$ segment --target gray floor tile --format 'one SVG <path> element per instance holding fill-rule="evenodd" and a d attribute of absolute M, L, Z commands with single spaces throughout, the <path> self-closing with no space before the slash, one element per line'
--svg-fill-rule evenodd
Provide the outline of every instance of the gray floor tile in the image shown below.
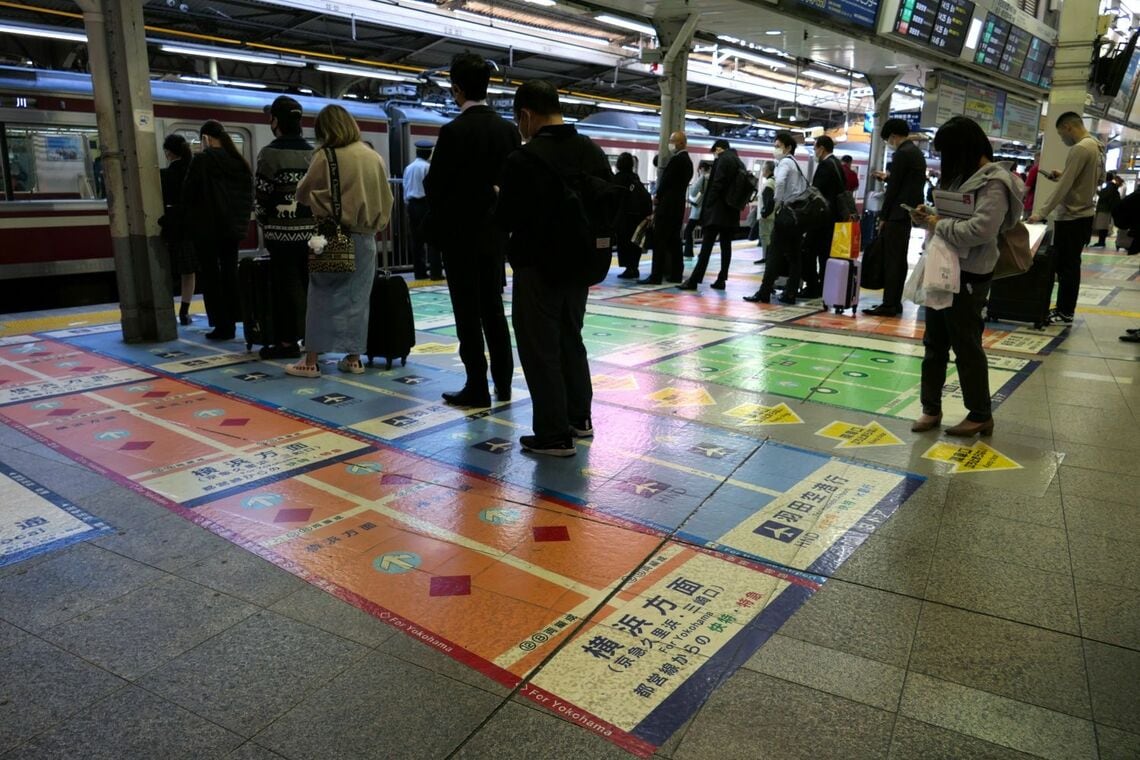
<path fill-rule="evenodd" d="M 1115 448 L 1099 445 L 1065 443 L 1057 445 L 1057 450 L 1065 454 L 1064 465 L 1070 467 L 1089 469 L 1103 472 L 1123 474 L 1132 474 L 1136 471 L 1137 459 L 1136 452 L 1126 449 Z"/>
<path fill-rule="evenodd" d="M 529 760 L 535 758 L 577 760 L 584 758 L 627 760 L 630 754 L 587 729 L 539 710 L 508 701 L 453 757 L 474 760 L 485 758 Z"/>
<path fill-rule="evenodd" d="M 4 650 L 11 647 L 16 646 L 32 638 L 32 635 L 15 626 L 0 620 L 0 654 Z"/>
<path fill-rule="evenodd" d="M 1097 725 L 1097 732 L 1098 743 L 1100 754 L 1100 760 L 1136 760 L 1140 755 L 1140 735 L 1125 732 L 1106 726 Z"/>
<path fill-rule="evenodd" d="M 1140 592 L 1078 577 L 1075 581 L 1082 635 L 1086 638 L 1104 642 L 1140 651 Z"/>
<path fill-rule="evenodd" d="M 923 608 L 908 670 L 1088 719 L 1092 718 L 1081 642 L 1079 638 L 997 618 L 926 602 Z"/>
<path fill-rule="evenodd" d="M 242 738 L 137 687 L 128 686 L 22 746 L 17 752 L 21 760 L 57 760 L 61 758 L 82 758 L 86 760 L 120 760 L 148 758 L 203 760 L 222 758 L 242 743 Z"/>
<path fill-rule="evenodd" d="M 23 567 L 24 563 L 19 563 L 14 571 L 0 579 L 0 617 L 30 631 L 39 632 L 163 577 L 163 573 L 156 569 L 102 549 L 90 543 L 82 543 L 66 551 Z"/>
<path fill-rule="evenodd" d="M 143 522 L 116 526 L 121 533 L 94 540 L 95 544 L 143 563 L 168 571 L 184 567 L 218 552 L 227 546 L 228 542 L 172 512 L 155 519 Z"/>
<path fill-rule="evenodd" d="M 125 681 L 40 639 L 29 636 L 26 641 L 0 653 L 0 747 L 0 753 L 44 730 L 101 698 L 126 685 Z"/>
<path fill-rule="evenodd" d="M 225 756 L 226 760 L 286 760 L 282 756 L 258 745 L 251 741 L 242 745 L 229 754 Z"/>
<path fill-rule="evenodd" d="M 921 604 L 919 600 L 831 579 L 779 629 L 782 635 L 899 667 L 905 668 Z"/>
<path fill-rule="evenodd" d="M 1134 591 L 1140 591 L 1140 533 L 1130 533 L 1125 530 L 1118 531 L 1117 537 L 1087 533 L 1083 531 L 1070 529 L 1069 534 L 1073 572 L 1076 576 L 1128 588 Z"/>
<path fill-rule="evenodd" d="M 1064 506 L 1066 528 L 1072 532 L 1079 531 L 1097 535 L 1140 541 L 1140 509 L 1136 509 L 1136 504 L 1105 500 L 1094 494 L 1087 495 L 1065 495 Z"/>
<path fill-rule="evenodd" d="M 272 605 L 270 610 L 373 648 L 397 633 L 395 629 L 363 611 L 314 586 L 306 585 Z"/>
<path fill-rule="evenodd" d="M 964 514 L 990 515 L 1005 519 L 1033 523 L 1049 527 L 1060 528 L 1064 525 L 1061 492 L 1055 479 L 1043 496 L 1032 495 L 993 487 L 984 481 L 957 478 L 950 484 L 945 511 L 945 517 L 953 517 Z"/>
<path fill-rule="evenodd" d="M 909 672 L 898 714 L 1051 760 L 1096 759 L 1096 750 L 1092 722 L 914 672 Z"/>
<path fill-rule="evenodd" d="M 998 517 L 991 513 L 983 513 L 959 511 L 945 517 L 940 531 L 938 545 L 939 553 L 948 552 L 980 556 L 1053 572 L 1069 572 L 1068 543 L 1064 529 Z"/>
<path fill-rule="evenodd" d="M 776 634 L 770 639 L 745 663 L 745 667 L 770 676 L 795 683 L 888 711 L 894 711 L 897 707 L 906 672 L 901 668 Z"/>
<path fill-rule="evenodd" d="M 407 634 L 400 633 L 387 639 L 377 647 L 377 651 L 396 657 L 431 671 L 504 698 L 510 693 L 509 689 L 477 671 L 462 664 Z"/>
<path fill-rule="evenodd" d="M 906 596 L 922 597 L 929 579 L 930 568 L 934 553 L 934 545 L 895 540 L 875 534 L 868 538 L 834 574 L 834 578 Z"/>
<path fill-rule="evenodd" d="M 370 757 L 379 754 L 395 758 L 439 758 L 456 748 L 501 703 L 497 697 L 385 654 L 374 652 L 305 700 L 255 738 L 257 743 L 290 758 L 320 758 L 324 760 Z"/>
<path fill-rule="evenodd" d="M 43 637 L 125 678 L 134 679 L 237 623 L 255 612 L 256 607 L 179 578 L 170 577 L 130 593 L 47 631 Z"/>
<path fill-rule="evenodd" d="M 1090 688 L 1092 693 L 1093 711 L 1096 722 L 1140 735 L 1140 652 L 1086 640 L 1084 644 L 1088 667 Z"/>
<path fill-rule="evenodd" d="M 139 681 L 139 685 L 215 723 L 243 736 L 252 736 L 304 698 L 308 694 L 369 652 L 366 647 L 268 611 L 261 611 L 153 671 Z"/>
<path fill-rule="evenodd" d="M 1137 502 L 1137 494 L 1140 494 L 1140 476 L 1135 475 L 1136 470 L 1131 474 L 1107 473 L 1089 469 L 1061 465 L 1059 472 L 1059 476 L 1063 497 L 1076 496 L 1090 496 L 1134 506 Z M 1134 429 L 1132 436 L 1140 443 L 1140 436 Z"/>
<path fill-rule="evenodd" d="M 1077 614 L 1071 577 L 972 555 L 946 551 L 936 555 L 925 597 L 930 600 L 1066 633 L 1077 633 Z"/>
<path fill-rule="evenodd" d="M 306 585 L 304 581 L 240 546 L 228 544 L 217 553 L 179 570 L 174 574 L 200 584 L 263 607 L 268 607 Z"/>
<path fill-rule="evenodd" d="M 39 444 L 30 449 L 7 450 L 3 457 L 3 462 L 28 477 L 50 488 L 61 496 L 78 504 L 85 498 L 103 491 L 114 485 L 113 481 L 86 468 Z"/>
<path fill-rule="evenodd" d="M 136 525 L 170 514 L 166 508 L 143 495 L 118 485 L 112 487 L 85 497 L 79 505 L 84 509 L 116 527 Z"/>
<path fill-rule="evenodd" d="M 953 731 L 899 716 L 895 724 L 890 753 L 891 760 L 1031 760 L 1034 756 Z"/>
<path fill-rule="evenodd" d="M 883 758 L 887 757 L 894 714 L 744 669 L 739 671 L 714 693 L 694 721 L 674 756 L 678 760 L 705 760 L 716 757 L 753 758 L 768 760 L 818 760 L 822 758 Z"/>
<path fill-rule="evenodd" d="M 874 535 L 921 545 L 933 545 L 937 539 L 938 529 L 952 479 L 944 477 L 931 477 L 916 491 Z"/>

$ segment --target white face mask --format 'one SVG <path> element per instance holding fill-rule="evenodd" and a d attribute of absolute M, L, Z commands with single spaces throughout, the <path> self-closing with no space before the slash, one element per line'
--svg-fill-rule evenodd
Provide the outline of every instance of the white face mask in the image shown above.
<path fill-rule="evenodd" d="M 679 147 L 674 143 L 670 142 L 668 145 L 668 149 L 671 154 L 675 154 L 679 151 Z"/>

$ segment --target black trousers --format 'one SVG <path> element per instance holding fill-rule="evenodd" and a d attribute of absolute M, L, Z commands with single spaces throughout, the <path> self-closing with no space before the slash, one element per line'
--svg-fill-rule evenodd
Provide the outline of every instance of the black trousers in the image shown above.
<path fill-rule="evenodd" d="M 683 232 L 684 246 L 683 256 L 690 259 L 694 254 L 694 236 L 695 228 L 699 226 L 699 219 L 695 218 L 691 218 L 685 223 Z"/>
<path fill-rule="evenodd" d="M 532 427 L 538 439 L 569 437 L 571 424 L 581 426 L 591 415 L 592 386 L 587 354 L 581 336 L 587 300 L 587 288 L 552 284 L 535 266 L 519 268 L 514 273 L 512 316 L 520 361 L 532 400 Z"/>
<path fill-rule="evenodd" d="M 514 365 L 509 332 L 502 300 L 504 264 L 501 248 L 495 243 L 488 243 L 493 234 L 487 231 L 483 246 L 479 246 L 477 240 L 470 239 L 470 247 L 454 246 L 442 252 L 448 275 L 448 288 L 456 323 L 460 358 L 466 370 L 466 387 L 481 395 L 487 384 L 488 361 L 484 349 L 489 353 L 492 380 L 497 387 L 508 388 L 512 380 Z"/>
<path fill-rule="evenodd" d="M 784 292 L 786 297 L 790 299 L 798 293 L 800 286 L 802 263 L 801 250 L 803 246 L 804 231 L 797 225 L 781 224 L 777 221 L 773 227 L 771 241 L 765 252 L 765 269 L 760 291 L 769 295 L 774 291 L 776 281 L 782 274 L 788 277 Z"/>
<path fill-rule="evenodd" d="M 214 328 L 223 333 L 234 332 L 239 315 L 237 267 L 238 251 L 241 239 L 226 230 L 197 230 L 194 240 L 199 262 L 199 275 L 205 308 L 209 322 Z"/>
<path fill-rule="evenodd" d="M 907 258 L 910 239 L 911 225 L 909 221 L 886 221 L 880 233 L 883 237 L 884 292 L 882 304 L 885 308 L 902 309 L 902 293 L 907 275 Z"/>
<path fill-rule="evenodd" d="M 642 253 L 641 247 L 631 241 L 632 230 L 623 230 L 617 236 L 617 256 L 619 265 L 625 269 L 638 270 Z"/>
<path fill-rule="evenodd" d="M 717 281 L 723 281 L 727 279 L 732 255 L 732 239 L 735 229 L 730 227 L 706 226 L 703 232 L 702 244 L 697 262 L 689 278 L 691 283 L 701 283 L 709 264 L 713 247 L 719 238 L 720 243 L 721 261 Z"/>
<path fill-rule="evenodd" d="M 408 199 L 407 206 L 411 230 L 411 240 L 414 275 L 416 279 L 425 279 L 429 277 L 436 279 L 442 279 L 442 259 L 438 248 L 428 243 L 425 234 L 424 225 L 428 212 L 428 204 L 426 199 L 422 198 Z"/>
<path fill-rule="evenodd" d="M 834 232 L 834 223 L 829 223 L 807 232 L 801 255 L 803 279 L 806 288 L 813 291 L 821 291 L 827 260 L 830 256 L 831 245 Z"/>
<path fill-rule="evenodd" d="M 1081 279 L 1081 260 L 1083 249 L 1091 239 L 1093 217 L 1054 222 L 1053 247 L 1056 253 L 1055 267 L 1058 282 L 1057 311 L 1072 316 L 1075 312 Z"/>
<path fill-rule="evenodd" d="M 270 283 L 273 290 L 272 299 L 272 330 L 269 339 L 280 344 L 297 344 L 304 336 L 304 331 L 309 277 L 308 268 L 308 242 L 265 242 L 270 256 Z"/>
<path fill-rule="evenodd" d="M 653 229 L 654 227 L 653 250 L 650 277 L 654 279 L 680 280 L 683 272 L 683 258 L 681 246 L 681 230 L 683 209 L 673 211 L 660 209 L 654 216 Z"/>
<path fill-rule="evenodd" d="M 982 341 L 984 327 L 983 310 L 988 298 L 991 281 L 969 282 L 964 275 L 959 294 L 955 294 L 951 306 L 943 310 L 925 309 L 924 357 L 922 362 L 920 396 L 924 413 L 936 415 L 941 413 L 941 400 L 946 379 L 950 349 L 954 351 L 959 382 L 970 421 L 981 422 L 991 418 L 991 403 L 987 361 Z"/>

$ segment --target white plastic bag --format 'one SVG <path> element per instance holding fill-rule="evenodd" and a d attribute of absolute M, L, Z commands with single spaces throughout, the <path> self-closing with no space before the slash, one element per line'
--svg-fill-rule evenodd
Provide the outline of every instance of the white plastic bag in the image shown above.
<path fill-rule="evenodd" d="M 924 274 L 923 285 L 928 294 L 935 292 L 943 292 L 951 294 L 958 293 L 960 288 L 960 267 L 958 251 L 940 236 L 936 234 L 929 236 L 923 257 L 926 261 Z"/>
<path fill-rule="evenodd" d="M 925 305 L 925 293 L 923 285 L 926 260 L 926 255 L 920 257 L 918 263 L 908 278 L 904 286 L 902 297 L 918 305 Z"/>

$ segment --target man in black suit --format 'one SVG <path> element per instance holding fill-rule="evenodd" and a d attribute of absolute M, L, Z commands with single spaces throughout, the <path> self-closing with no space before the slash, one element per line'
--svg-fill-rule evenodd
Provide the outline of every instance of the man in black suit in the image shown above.
<path fill-rule="evenodd" d="M 491 219 L 496 200 L 495 184 L 508 155 L 522 144 L 516 127 L 498 115 L 485 101 L 492 66 L 479 55 L 464 52 L 453 59 L 450 70 L 451 90 L 462 113 L 441 128 L 425 183 L 432 229 L 430 233 L 442 249 L 459 342 L 459 354 L 466 371 L 466 383 L 460 391 L 442 393 L 443 401 L 454 406 L 483 407 L 490 406 L 484 339 L 490 356 L 490 369 L 498 401 L 510 400 L 513 371 L 513 356 L 502 299 L 505 237 Z"/>
<path fill-rule="evenodd" d="M 829 258 L 835 222 L 841 221 L 838 208 L 839 196 L 846 192 L 846 177 L 839 159 L 834 156 L 834 140 L 825 135 L 815 139 L 814 148 L 816 166 L 811 183 L 828 201 L 831 217 L 826 224 L 807 231 L 806 242 L 801 255 L 803 277 L 806 288 L 797 297 L 806 298 L 819 298 L 822 294 L 822 285 L 828 257 Z"/>
<path fill-rule="evenodd" d="M 733 238 L 740 225 L 740 209 L 730 206 L 726 200 L 729 190 L 733 187 L 738 173 L 746 170 L 738 155 L 726 139 L 717 139 L 712 145 L 715 156 L 701 209 L 701 224 L 703 232 L 702 246 L 695 266 L 688 279 L 677 287 L 682 290 L 697 290 L 707 269 L 714 245 L 719 237 L 721 255 L 720 268 L 717 278 L 711 285 L 712 289 L 724 290 L 731 261 L 731 247 Z"/>
<path fill-rule="evenodd" d="M 901 207 L 903 203 L 914 208 L 922 204 L 926 172 L 925 158 L 917 146 L 909 140 L 909 126 L 904 119 L 893 118 L 886 121 L 881 130 L 881 136 L 894 151 L 890 164 L 890 173 L 874 172 L 875 177 L 886 181 L 886 189 L 877 227 L 879 235 L 883 236 L 884 288 L 883 302 L 879 306 L 863 309 L 863 313 L 874 316 L 896 317 L 902 314 L 902 294 L 907 272 L 907 259 L 911 228 L 910 213 Z"/>
<path fill-rule="evenodd" d="M 683 131 L 675 131 L 670 135 L 669 142 L 670 155 L 657 185 L 654 214 L 654 244 L 650 276 L 638 282 L 641 284 L 662 284 L 663 278 L 672 283 L 678 283 L 682 281 L 683 266 L 681 238 L 687 188 L 693 174 L 693 164 L 687 152 L 687 137 Z"/>

